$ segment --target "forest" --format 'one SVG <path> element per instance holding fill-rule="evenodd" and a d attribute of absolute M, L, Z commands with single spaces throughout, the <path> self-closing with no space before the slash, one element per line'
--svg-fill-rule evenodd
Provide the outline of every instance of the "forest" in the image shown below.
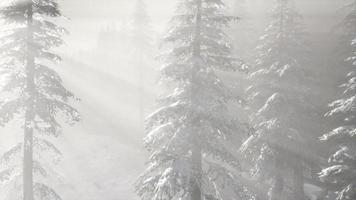
<path fill-rule="evenodd" d="M 0 0 L 0 200 L 226 200 L 356 200 L 356 0 Z"/>

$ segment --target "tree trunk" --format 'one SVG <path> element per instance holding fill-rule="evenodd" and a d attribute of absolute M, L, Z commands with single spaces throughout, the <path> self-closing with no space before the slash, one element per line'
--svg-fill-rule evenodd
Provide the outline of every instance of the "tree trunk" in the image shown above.
<path fill-rule="evenodd" d="M 293 185 L 294 189 L 293 193 L 294 197 L 295 200 L 305 200 L 304 189 L 304 181 L 303 168 L 301 163 L 297 161 L 300 161 L 300 157 L 298 155 L 295 159 L 296 162 L 295 163 L 293 169 Z"/>
<path fill-rule="evenodd" d="M 199 136 L 192 128 L 192 134 L 195 133 L 193 145 L 194 144 L 192 151 L 192 155 L 193 169 L 194 175 L 193 173 L 192 187 L 191 200 L 202 200 L 201 184 L 202 180 L 202 152 L 201 145 L 199 141 Z M 201 32 L 201 14 L 202 0 L 196 0 L 196 4 L 197 8 L 195 26 L 194 39 L 193 44 L 194 42 L 193 56 L 194 60 L 194 64 L 192 74 L 192 84 L 195 84 L 195 81 L 194 81 L 196 74 L 200 67 L 201 51 L 201 38 L 200 40 Z M 194 99 L 193 92 L 192 94 L 192 102 Z M 194 85 L 191 86 L 194 92 Z M 192 122 L 192 127 L 194 127 L 194 122 Z"/>
<path fill-rule="evenodd" d="M 24 145 L 23 176 L 23 192 L 24 200 L 32 200 L 34 199 L 33 190 L 33 129 L 31 126 L 32 120 L 30 120 L 30 115 L 31 117 L 30 111 L 26 111 L 26 124 L 24 132 L 25 136 L 24 137 Z"/>
<path fill-rule="evenodd" d="M 276 173 L 274 177 L 273 184 L 269 192 L 269 200 L 285 200 L 282 198 L 282 194 L 284 189 L 284 180 L 282 174 L 282 170 L 281 161 L 278 159 L 276 159 L 275 162 L 275 167 Z"/>
<path fill-rule="evenodd" d="M 202 17 L 201 10 L 202 4 L 202 0 L 196 0 L 197 5 L 197 9 L 195 25 L 194 39 L 194 43 L 193 56 L 196 58 L 200 58 L 201 56 L 201 29 Z"/>
<path fill-rule="evenodd" d="M 284 200 L 280 197 L 282 197 L 283 188 L 284 186 L 284 182 L 283 178 L 279 172 L 276 176 L 275 176 L 273 185 L 270 191 L 269 200 Z"/>
<path fill-rule="evenodd" d="M 33 15 L 32 4 L 30 4 L 27 13 L 28 17 L 27 21 L 28 31 L 27 46 L 28 44 L 27 50 L 26 77 L 26 91 L 27 97 L 25 118 L 24 135 L 24 150 L 23 155 L 24 153 L 23 164 L 23 200 L 34 200 L 33 183 L 33 145 L 34 113 L 35 83 L 34 79 L 35 73 L 33 49 L 32 50 L 33 34 L 32 26 L 33 20 Z"/>
<path fill-rule="evenodd" d="M 194 148 L 193 152 L 192 150 L 193 171 L 194 172 L 193 176 L 192 185 L 192 189 L 191 200 L 202 200 L 201 186 L 202 174 L 202 155 L 201 148 L 199 144 L 195 143 L 196 145 Z"/>

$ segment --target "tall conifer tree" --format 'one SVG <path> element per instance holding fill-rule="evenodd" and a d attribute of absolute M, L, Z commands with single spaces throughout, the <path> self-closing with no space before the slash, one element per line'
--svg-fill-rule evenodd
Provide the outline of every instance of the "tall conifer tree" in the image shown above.
<path fill-rule="evenodd" d="M 347 8 L 348 12 L 344 20 L 341 24 L 343 32 L 342 40 L 347 42 L 346 50 L 348 50 L 346 58 L 346 61 L 351 68 L 350 72 L 347 75 L 347 81 L 341 87 L 343 90 L 343 96 L 330 104 L 331 110 L 325 115 L 336 120 L 342 119 L 339 126 L 330 132 L 324 135 L 321 139 L 333 145 L 334 152 L 329 159 L 330 166 L 322 170 L 320 174 L 321 180 L 333 184 L 333 186 L 336 190 L 337 200 L 347 200 L 356 199 L 356 120 L 356 51 L 356 1 L 349 1 Z"/>
<path fill-rule="evenodd" d="M 145 145 L 150 154 L 148 167 L 144 173 L 139 179 L 136 190 L 143 200 L 160 200 L 183 199 L 199 200 L 206 199 L 240 199 L 243 194 L 243 190 L 232 170 L 238 168 L 238 162 L 235 154 L 234 139 L 245 132 L 245 125 L 240 124 L 238 120 L 229 115 L 229 108 L 227 104 L 232 101 L 238 101 L 230 92 L 215 72 L 220 71 L 232 71 L 241 69 L 240 62 L 231 56 L 231 46 L 228 38 L 224 30 L 235 17 L 225 16 L 224 11 L 225 6 L 222 0 L 179 0 L 177 12 L 171 21 L 171 26 L 163 42 L 165 55 L 163 57 L 164 64 L 161 69 L 162 80 L 169 85 L 169 93 L 158 101 L 160 108 L 147 118 L 146 127 L 148 134 L 145 140 Z"/>
<path fill-rule="evenodd" d="M 1 89 L 0 112 L 0 125 L 4 125 L 17 118 L 22 125 L 24 140 L 16 145 L 3 155 L 0 160 L 1 167 L 6 169 L 0 173 L 0 181 L 13 188 L 8 197 L 15 200 L 21 198 L 25 200 L 44 199 L 59 200 L 61 198 L 45 179 L 49 177 L 52 170 L 48 169 L 51 164 L 45 162 L 47 157 L 56 162 L 61 155 L 59 151 L 51 141 L 50 137 L 58 137 L 61 129 L 60 119 L 65 119 L 69 124 L 79 120 L 79 113 L 67 102 L 75 96 L 63 86 L 61 79 L 50 63 L 56 63 L 62 59 L 50 50 L 64 43 L 61 37 L 65 33 L 65 29 L 55 24 L 52 18 L 59 18 L 61 14 L 56 0 L 12 0 L 9 5 L 1 8 L 0 14 L 9 28 L 1 39 L 0 54 L 4 61 L 1 65 L 2 76 L 7 78 L 6 85 Z"/>
<path fill-rule="evenodd" d="M 272 183 L 268 196 L 272 200 L 293 199 L 298 200 L 305 199 L 304 192 L 305 176 L 312 177 L 308 165 L 314 162 L 318 162 L 318 156 L 313 156 L 313 150 L 308 148 L 313 140 L 312 127 L 317 125 L 315 117 L 315 108 L 311 102 L 309 85 L 312 78 L 308 64 L 308 49 L 300 15 L 295 11 L 293 0 L 276 0 L 276 5 L 272 13 L 272 21 L 266 30 L 266 34 L 261 37 L 255 67 L 249 78 L 252 84 L 247 90 L 251 107 L 251 122 L 254 126 L 255 132 L 243 145 L 241 149 L 246 153 L 252 153 L 255 166 L 252 171 L 253 175 L 258 177 L 263 181 L 271 181 Z"/>

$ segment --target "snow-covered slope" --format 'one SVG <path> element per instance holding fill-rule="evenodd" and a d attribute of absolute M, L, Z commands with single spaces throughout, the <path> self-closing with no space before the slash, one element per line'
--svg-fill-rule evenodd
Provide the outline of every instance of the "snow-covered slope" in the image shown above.
<path fill-rule="evenodd" d="M 121 80 L 114 74 L 109 74 L 99 68 L 86 65 L 66 57 L 59 71 L 65 83 L 82 101 L 76 103 L 82 115 L 82 121 L 73 128 L 68 128 L 62 137 L 62 141 L 65 159 L 62 163 L 63 173 L 66 177 L 64 178 L 62 192 L 64 199 L 70 199 L 75 198 L 79 200 L 104 199 L 110 200 L 125 199 L 134 199 L 133 185 L 136 178 L 142 170 L 145 158 L 141 143 L 143 134 L 140 128 L 138 105 L 138 90 L 136 86 L 126 81 Z M 147 99 L 154 99 L 153 93 L 146 93 Z M 148 100 L 146 104 L 151 104 Z"/>
<path fill-rule="evenodd" d="M 98 66 L 90 66 L 65 56 L 63 61 L 56 69 L 62 77 L 66 87 L 75 93 L 82 100 L 72 103 L 79 109 L 83 120 L 73 127 L 64 127 L 62 136 L 55 142 L 64 155 L 62 162 L 57 167 L 60 182 L 56 187 L 64 199 L 89 200 L 103 199 L 107 200 L 136 199 L 133 184 L 143 169 L 146 157 L 142 145 L 143 132 L 140 128 L 140 118 L 138 108 L 138 87 L 127 81 L 123 81 L 113 74 L 107 73 Z M 22 131 L 17 125 L 13 124 L 5 128 L 0 129 L 0 154 L 17 142 L 22 140 Z M 154 94 L 147 92 L 145 96 L 148 105 L 154 100 Z"/>

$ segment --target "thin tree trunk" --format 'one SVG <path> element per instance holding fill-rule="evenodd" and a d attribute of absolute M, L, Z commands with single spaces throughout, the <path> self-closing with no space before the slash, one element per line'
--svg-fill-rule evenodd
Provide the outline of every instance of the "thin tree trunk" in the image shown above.
<path fill-rule="evenodd" d="M 303 173 L 303 169 L 301 163 L 297 161 L 300 160 L 300 157 L 298 156 L 295 158 L 296 162 L 293 168 L 293 180 L 294 192 L 293 190 L 294 195 L 294 199 L 297 200 L 305 200 L 304 189 L 304 184 L 303 177 L 304 179 Z"/>
<path fill-rule="evenodd" d="M 202 170 L 202 154 L 200 145 L 196 143 L 196 145 L 193 151 L 192 152 L 192 157 L 194 169 L 193 170 L 194 174 L 193 176 L 192 189 L 191 200 L 201 200 L 202 198 L 201 188 Z"/>
<path fill-rule="evenodd" d="M 26 89 L 27 97 L 25 118 L 24 135 L 24 147 L 23 170 L 23 200 L 34 200 L 33 183 L 33 145 L 34 107 L 34 96 L 35 96 L 34 92 L 35 88 L 34 79 L 35 72 L 33 51 L 32 47 L 33 35 L 32 25 L 33 21 L 33 15 L 32 4 L 30 4 L 27 13 L 28 17 L 27 24 L 28 28 L 27 49 L 26 78 Z"/>
<path fill-rule="evenodd" d="M 25 136 L 24 137 L 24 145 L 23 176 L 23 194 L 24 200 L 32 200 L 34 199 L 33 190 L 33 129 L 31 126 L 32 120 L 30 120 L 31 116 L 30 111 L 27 111 L 26 116 L 26 126 L 24 132 Z"/>
<path fill-rule="evenodd" d="M 270 198 L 268 199 L 273 200 L 281 200 L 284 184 L 283 178 L 279 172 L 275 177 L 272 189 L 271 190 Z"/>
<path fill-rule="evenodd" d="M 282 198 L 282 194 L 284 189 L 284 180 L 281 173 L 282 168 L 281 165 L 280 161 L 276 160 L 275 162 L 276 171 L 277 171 L 274 177 L 273 184 L 272 188 L 271 188 L 269 196 L 269 200 L 285 200 Z"/>
<path fill-rule="evenodd" d="M 201 146 L 199 140 L 199 135 L 195 134 L 194 142 L 194 146 L 192 152 L 193 172 L 194 172 L 193 176 L 191 200 L 202 200 L 201 184 L 202 180 L 202 151 Z M 201 38 L 200 40 L 201 32 L 201 24 L 202 18 L 201 14 L 202 0 L 196 0 L 197 11 L 196 15 L 194 39 L 194 47 L 193 51 L 194 63 L 192 74 L 192 84 L 195 84 L 195 81 L 194 81 L 196 74 L 200 67 L 201 51 Z M 192 85 L 192 91 L 194 91 L 194 85 Z M 194 98 L 193 94 L 192 93 L 192 102 Z M 194 123 L 193 121 L 192 126 L 194 127 Z M 191 133 L 194 133 L 194 129 L 193 132 Z"/>
<path fill-rule="evenodd" d="M 201 29 L 202 17 L 201 10 L 202 4 L 202 0 L 196 0 L 197 5 L 197 9 L 195 25 L 196 27 L 195 26 L 194 45 L 193 56 L 200 59 L 201 55 Z"/>

